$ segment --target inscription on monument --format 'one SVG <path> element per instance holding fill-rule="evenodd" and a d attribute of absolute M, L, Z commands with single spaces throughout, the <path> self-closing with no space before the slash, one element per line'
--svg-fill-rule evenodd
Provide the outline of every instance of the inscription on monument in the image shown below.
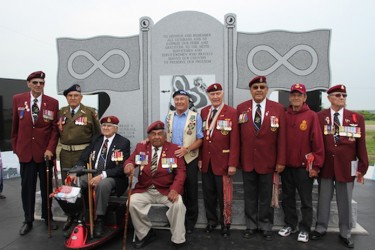
<path fill-rule="evenodd" d="M 209 39 L 211 37 L 211 33 L 183 33 L 179 34 L 170 34 L 162 36 L 165 45 L 164 50 L 162 54 L 163 62 L 165 64 L 202 64 L 211 63 L 212 61 L 213 52 L 210 46 Z"/>

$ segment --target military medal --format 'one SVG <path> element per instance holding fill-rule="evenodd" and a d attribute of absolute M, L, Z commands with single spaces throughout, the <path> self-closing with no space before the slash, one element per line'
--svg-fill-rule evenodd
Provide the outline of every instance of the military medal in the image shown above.
<path fill-rule="evenodd" d="M 21 120 L 22 118 L 23 120 L 25 109 L 24 107 L 19 107 L 18 109 L 20 112 L 20 116 L 19 114 Z"/>
<path fill-rule="evenodd" d="M 54 111 L 44 109 L 43 112 L 43 118 L 45 121 L 49 120 L 53 120 L 54 112 Z"/>
<path fill-rule="evenodd" d="M 275 132 L 279 126 L 279 121 L 277 117 L 275 116 L 270 116 L 271 130 L 271 131 Z"/>
<path fill-rule="evenodd" d="M 300 127 L 299 127 L 301 131 L 305 131 L 307 128 L 307 121 L 305 120 L 303 120 L 300 125 Z"/>
<path fill-rule="evenodd" d="M 123 152 L 119 150 L 116 150 L 112 153 L 111 160 L 116 162 L 123 161 Z"/>
<path fill-rule="evenodd" d="M 138 165 L 139 165 L 143 166 L 148 164 L 148 155 L 144 152 L 140 152 L 140 154 L 135 156 L 135 164 Z"/>
<path fill-rule="evenodd" d="M 28 113 L 30 110 L 28 106 L 28 104 L 25 100 L 24 106 L 25 104 L 25 109 Z"/>
<path fill-rule="evenodd" d="M 162 158 L 161 160 L 162 164 L 162 168 L 166 168 L 168 169 L 168 173 L 172 173 L 173 169 L 176 168 L 177 168 L 177 166 L 176 162 L 177 162 L 176 158 Z"/>
<path fill-rule="evenodd" d="M 244 113 L 240 114 L 238 120 L 239 118 L 239 122 L 240 124 L 245 123 L 248 121 L 248 117 L 247 112 L 242 112 Z"/>

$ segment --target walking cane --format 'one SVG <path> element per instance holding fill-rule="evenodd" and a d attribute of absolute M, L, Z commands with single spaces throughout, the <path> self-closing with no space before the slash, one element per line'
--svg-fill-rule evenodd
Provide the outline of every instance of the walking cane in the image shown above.
<path fill-rule="evenodd" d="M 53 169 L 54 183 L 56 189 L 58 186 L 58 177 L 56 163 L 55 161 L 53 165 Z"/>
<path fill-rule="evenodd" d="M 50 161 L 48 158 L 48 156 L 45 156 L 46 170 L 47 186 L 46 190 L 47 200 L 47 216 L 48 234 L 48 238 L 51 238 L 51 213 L 50 209 L 51 209 L 50 199 L 49 194 L 50 196 L 49 183 L 49 175 L 50 169 L 49 171 L 50 165 Z"/>
<path fill-rule="evenodd" d="M 92 201 L 93 203 L 92 191 L 91 182 L 92 178 L 92 174 L 90 171 L 88 174 L 88 189 L 89 207 L 89 211 L 90 229 L 90 235 L 92 240 L 93 238 L 93 231 L 94 227 L 93 218 L 93 206 Z M 87 164 L 87 168 L 88 170 L 92 170 L 92 160 L 93 154 L 91 154 L 89 159 L 89 163 Z"/>
<path fill-rule="evenodd" d="M 126 246 L 127 232 L 129 216 L 129 208 L 131 196 L 132 183 L 133 179 L 133 171 L 130 172 L 129 180 L 128 193 L 128 202 L 126 207 L 125 220 L 124 230 L 123 241 L 123 245 L 122 250 L 126 250 Z"/>

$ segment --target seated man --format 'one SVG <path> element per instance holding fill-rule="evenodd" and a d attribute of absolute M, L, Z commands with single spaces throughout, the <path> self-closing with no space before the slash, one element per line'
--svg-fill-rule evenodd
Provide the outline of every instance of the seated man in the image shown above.
<path fill-rule="evenodd" d="M 116 116 L 109 116 L 101 119 L 100 121 L 102 134 L 94 137 L 90 144 L 83 152 L 76 166 L 86 166 L 89 161 L 89 158 L 92 153 L 92 168 L 98 170 L 98 173 L 94 174 L 90 184 L 90 186 L 94 187 L 96 196 L 95 200 L 96 216 L 94 231 L 94 237 L 102 237 L 104 230 L 103 225 L 109 198 L 114 189 L 119 197 L 124 193 L 128 185 L 128 181 L 122 170 L 123 162 L 130 156 L 130 141 L 117 133 L 119 120 Z M 81 187 L 87 190 L 87 174 L 81 177 Z M 75 184 L 77 177 L 73 175 L 68 175 Z"/>
<path fill-rule="evenodd" d="M 129 209 L 136 235 L 135 247 L 139 249 L 156 237 L 151 227 L 151 222 L 147 215 L 152 203 L 163 204 L 169 207 L 166 214 L 169 221 L 172 235 L 171 241 L 177 245 L 185 243 L 185 228 L 184 224 L 186 209 L 182 200 L 181 194 L 186 176 L 186 171 L 183 158 L 176 158 L 174 152 L 178 149 L 177 145 L 165 141 L 164 123 L 160 121 L 156 121 L 147 128 L 148 138 L 147 144 L 143 143 L 138 143 L 135 150 L 124 164 L 124 172 L 128 175 L 133 172 L 136 166 L 140 167 L 140 171 L 137 183 L 132 191 Z"/>

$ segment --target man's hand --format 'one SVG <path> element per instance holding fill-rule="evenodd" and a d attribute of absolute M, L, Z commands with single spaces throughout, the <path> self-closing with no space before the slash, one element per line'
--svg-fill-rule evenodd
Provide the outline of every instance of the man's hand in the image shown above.
<path fill-rule="evenodd" d="M 72 183 L 76 185 L 77 185 L 77 181 L 78 177 L 74 174 L 70 174 L 72 175 L 68 175 L 64 182 L 67 183 L 65 184 L 71 186 Z M 69 178 L 69 182 L 68 180 Z"/>
<path fill-rule="evenodd" d="M 124 168 L 124 172 L 127 176 L 134 172 L 135 166 L 132 164 L 131 163 L 127 164 Z"/>
<path fill-rule="evenodd" d="M 309 172 L 309 177 L 312 178 L 317 178 L 318 176 L 318 171 L 317 170 L 311 169 Z"/>
<path fill-rule="evenodd" d="M 44 159 L 46 159 L 51 160 L 53 156 L 53 153 L 51 151 L 47 150 L 46 150 L 44 154 Z"/>
<path fill-rule="evenodd" d="M 188 152 L 188 149 L 182 146 L 183 147 L 181 147 L 177 150 L 175 152 L 176 157 L 180 158 L 185 156 Z"/>
<path fill-rule="evenodd" d="M 198 161 L 198 166 L 200 172 L 202 168 L 202 161 L 200 161 L 202 160 Z"/>
<path fill-rule="evenodd" d="M 236 173 L 236 167 L 232 166 L 229 166 L 228 169 L 228 175 L 231 176 L 235 175 Z"/>
<path fill-rule="evenodd" d="M 175 190 L 171 190 L 168 195 L 168 200 L 172 202 L 173 203 L 178 200 L 179 196 L 179 195 Z"/>
<path fill-rule="evenodd" d="M 276 171 L 279 175 L 280 174 L 284 171 L 285 167 L 285 166 L 280 164 L 276 164 Z"/>
<path fill-rule="evenodd" d="M 94 187 L 98 185 L 102 179 L 102 175 L 98 175 L 94 177 L 91 179 L 91 181 L 90 185 Z"/>

